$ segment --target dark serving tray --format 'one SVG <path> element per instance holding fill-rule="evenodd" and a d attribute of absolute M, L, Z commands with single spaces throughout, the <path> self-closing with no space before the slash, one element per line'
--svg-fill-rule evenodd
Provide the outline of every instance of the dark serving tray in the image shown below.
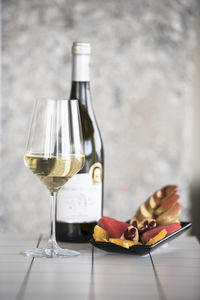
<path fill-rule="evenodd" d="M 97 242 L 93 239 L 92 238 L 89 242 L 95 247 L 108 252 L 122 253 L 124 254 L 135 255 L 135 254 L 139 255 L 143 255 L 148 254 L 160 246 L 177 237 L 187 230 L 192 226 L 192 222 L 181 222 L 181 228 L 175 232 L 152 245 L 147 246 L 143 245 L 135 245 L 129 248 L 125 248 L 116 244 L 108 242 Z"/>

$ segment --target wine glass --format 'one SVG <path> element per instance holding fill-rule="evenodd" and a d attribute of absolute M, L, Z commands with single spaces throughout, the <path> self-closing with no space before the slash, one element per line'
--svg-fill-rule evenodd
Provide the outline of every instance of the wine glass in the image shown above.
<path fill-rule="evenodd" d="M 28 250 L 24 252 L 25 255 L 35 257 L 66 257 L 81 254 L 78 252 L 73 250 L 63 249 L 59 247 L 56 241 L 55 228 L 56 209 L 57 197 L 58 192 L 63 185 L 84 166 L 85 160 L 83 149 L 83 142 L 78 100 L 55 100 L 49 99 L 36 101 L 34 109 L 32 121 L 26 151 L 24 158 L 25 165 L 36 175 L 47 188 L 49 190 L 51 199 L 51 215 L 50 219 L 51 223 L 50 232 L 50 236 L 47 245 L 43 248 L 39 249 L 39 248 Z"/>

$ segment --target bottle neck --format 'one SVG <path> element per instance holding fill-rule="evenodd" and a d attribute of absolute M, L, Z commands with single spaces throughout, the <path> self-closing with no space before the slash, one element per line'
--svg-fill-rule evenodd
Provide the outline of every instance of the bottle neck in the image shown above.
<path fill-rule="evenodd" d="M 90 55 L 73 54 L 72 57 L 72 82 L 89 82 L 90 80 Z"/>
<path fill-rule="evenodd" d="M 70 99 L 78 99 L 81 105 L 86 106 L 87 106 L 89 100 L 88 97 L 88 93 L 90 90 L 90 82 L 88 81 L 84 82 L 72 81 L 70 97 Z"/>

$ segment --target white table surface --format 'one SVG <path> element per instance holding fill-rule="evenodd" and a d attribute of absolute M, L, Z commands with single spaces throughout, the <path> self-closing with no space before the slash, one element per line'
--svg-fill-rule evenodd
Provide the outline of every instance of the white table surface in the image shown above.
<path fill-rule="evenodd" d="M 195 237 L 191 237 L 183 235 L 163 246 L 155 250 L 151 255 L 143 256 L 133 256 L 118 254 L 110 254 L 95 248 L 92 260 L 92 246 L 88 244 L 62 244 L 62 246 L 81 251 L 79 256 L 68 258 L 47 259 L 45 258 L 31 259 L 20 254 L 21 251 L 34 247 L 39 244 L 40 247 L 47 242 L 42 239 L 38 242 L 39 238 L 33 239 L 18 236 L 4 235 L 0 235 L 0 300 L 33 300 L 37 299 L 72 300 L 76 299 L 85 300 L 108 300 L 128 299 L 141 300 L 146 299 L 151 300 L 158 300 L 175 299 L 187 300 L 200 299 L 200 245 L 198 241 Z"/>

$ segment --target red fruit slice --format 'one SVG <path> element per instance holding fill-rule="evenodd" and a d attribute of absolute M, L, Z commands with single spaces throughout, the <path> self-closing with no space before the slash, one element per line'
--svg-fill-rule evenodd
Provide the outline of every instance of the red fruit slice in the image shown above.
<path fill-rule="evenodd" d="M 160 206 L 155 210 L 155 214 L 158 215 L 159 215 L 167 210 L 173 205 L 177 202 L 180 197 L 179 195 L 175 194 L 169 197 L 165 200 L 162 201 Z"/>
<path fill-rule="evenodd" d="M 156 198 L 158 202 L 164 200 L 164 198 L 177 192 L 178 188 L 178 186 L 176 185 L 168 185 L 163 187 L 159 190 L 158 190 L 154 193 L 154 197 Z"/>
<path fill-rule="evenodd" d="M 174 224 L 162 225 L 164 226 L 159 226 L 151 230 L 144 233 L 141 237 L 141 239 L 143 243 L 147 243 L 150 239 L 154 237 L 158 234 L 164 229 L 167 231 L 167 236 L 171 234 L 181 228 L 181 225 L 177 223 L 172 223 Z"/>
<path fill-rule="evenodd" d="M 165 186 L 164 189 L 164 194 L 167 195 L 172 194 L 176 192 L 177 192 L 178 188 L 178 186 L 176 185 L 167 185 L 169 186 Z"/>
<path fill-rule="evenodd" d="M 103 216 L 98 222 L 101 227 L 108 232 L 111 238 L 120 238 L 121 236 L 124 232 L 124 231 L 131 225 L 124 222 L 119 221 L 115 219 L 105 216 Z"/>

